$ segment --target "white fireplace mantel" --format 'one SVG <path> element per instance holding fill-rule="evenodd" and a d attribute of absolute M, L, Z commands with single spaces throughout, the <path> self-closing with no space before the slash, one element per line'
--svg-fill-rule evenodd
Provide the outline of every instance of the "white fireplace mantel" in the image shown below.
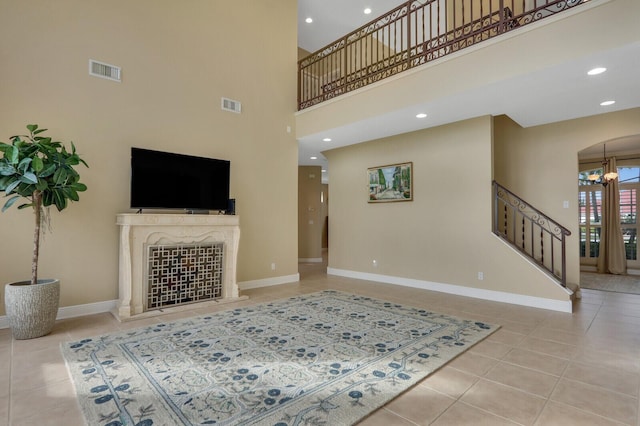
<path fill-rule="evenodd" d="M 117 224 L 120 228 L 119 277 L 119 300 L 115 315 L 121 321 L 193 308 L 193 305 L 182 305 L 153 310 L 147 310 L 145 305 L 146 291 L 147 246 L 219 243 L 224 244 L 224 256 L 222 294 L 217 300 L 198 302 L 202 304 L 216 304 L 244 299 L 248 297 L 240 297 L 236 280 L 236 269 L 240 232 L 238 216 L 232 215 L 163 214 L 134 214 L 126 213 L 117 215 Z"/>

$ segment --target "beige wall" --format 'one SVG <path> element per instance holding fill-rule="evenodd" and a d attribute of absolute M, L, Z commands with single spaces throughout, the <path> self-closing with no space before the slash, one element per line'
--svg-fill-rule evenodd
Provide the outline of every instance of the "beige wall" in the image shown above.
<path fill-rule="evenodd" d="M 321 181 L 322 175 L 321 166 L 300 166 L 298 173 L 298 259 L 320 259 L 322 256 L 322 233 L 324 220 L 323 213 L 323 207 L 321 203 L 321 191 L 324 189 Z"/>
<path fill-rule="evenodd" d="M 338 269 L 477 288 L 566 301 L 568 294 L 491 233 L 492 193 L 492 148 L 493 120 L 490 116 L 474 119 L 325 152 L 331 166 L 331 184 L 329 266 Z M 414 201 L 372 204 L 367 202 L 366 168 L 406 161 L 413 161 Z M 484 272 L 484 281 L 478 280 L 478 272 Z"/>
<path fill-rule="evenodd" d="M 118 276 L 118 230 L 115 224 L 115 214 L 129 211 L 129 152 L 135 146 L 231 160 L 231 197 L 236 198 L 241 224 L 238 281 L 245 281 L 297 274 L 297 142 L 286 126 L 294 127 L 296 103 L 296 0 L 264 0 L 253 2 L 240 2 L 229 0 L 176 2 L 172 0 L 103 1 L 3 1 L 0 7 L 0 79 L 0 141 L 23 130 L 28 122 L 49 128 L 51 135 L 66 141 L 73 140 L 91 168 L 80 172 L 89 189 L 63 213 L 52 212 L 53 233 L 46 235 L 41 250 L 41 277 L 56 277 L 62 280 L 61 306 L 66 306 L 117 299 Z M 26 279 L 30 273 L 32 214 L 14 209 L 0 215 L 0 283 Z M 122 67 L 122 84 L 88 76 L 88 59 L 92 58 Z M 242 101 L 242 114 L 222 112 L 219 105 L 222 96 Z"/>

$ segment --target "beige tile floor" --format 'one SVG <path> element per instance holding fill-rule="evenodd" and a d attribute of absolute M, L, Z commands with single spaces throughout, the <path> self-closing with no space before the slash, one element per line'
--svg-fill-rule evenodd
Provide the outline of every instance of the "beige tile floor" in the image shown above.
<path fill-rule="evenodd" d="M 338 277 L 326 276 L 322 265 L 301 265 L 301 282 L 247 291 L 249 299 L 235 304 L 222 305 L 216 309 L 226 309 L 331 288 L 381 298 L 445 313 L 503 325 L 500 330 L 362 421 L 360 426 L 389 425 L 625 425 L 639 426 L 640 350 L 640 295 L 633 295 L 584 290 L 582 299 L 575 304 L 575 313 L 567 314 Z M 0 330 L 0 425 L 24 426 L 33 425 L 84 425 L 59 348 L 60 342 L 213 311 L 195 307 L 187 312 L 120 324 L 109 313 L 59 321 L 51 335 L 23 342 L 12 340 L 9 330 Z"/>

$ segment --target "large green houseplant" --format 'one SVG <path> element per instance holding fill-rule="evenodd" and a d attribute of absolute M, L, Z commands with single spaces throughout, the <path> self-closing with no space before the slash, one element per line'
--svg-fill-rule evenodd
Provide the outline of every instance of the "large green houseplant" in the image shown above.
<path fill-rule="evenodd" d="M 18 204 L 18 209 L 32 208 L 36 224 L 34 225 L 31 280 L 7 284 L 5 288 L 5 308 L 15 339 L 25 339 L 39 337 L 51 331 L 57 314 L 59 297 L 59 280 L 38 280 L 38 263 L 41 231 L 46 208 L 53 205 L 60 211 L 64 210 L 70 201 L 79 201 L 78 193 L 86 190 L 86 185 L 80 182 L 80 177 L 75 167 L 81 164 L 88 166 L 77 153 L 73 142 L 70 153 L 62 143 L 42 135 L 48 129 L 40 129 L 35 123 L 26 126 L 30 134 L 13 136 L 10 144 L 0 142 L 0 189 L 8 199 L 2 208 L 3 213 L 20 200 L 25 201 Z M 39 306 L 39 302 L 47 302 L 50 306 Z"/>

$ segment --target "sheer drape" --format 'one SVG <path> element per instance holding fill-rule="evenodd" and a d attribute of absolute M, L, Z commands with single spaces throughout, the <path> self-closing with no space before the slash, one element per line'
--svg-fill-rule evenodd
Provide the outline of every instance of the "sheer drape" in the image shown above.
<path fill-rule="evenodd" d="M 618 178 L 610 181 L 607 185 L 603 187 L 603 220 L 600 240 L 599 255 L 597 265 L 598 272 L 602 273 L 621 274 L 626 274 L 626 255 L 620 222 L 619 207 L 619 189 Z M 604 173 L 613 172 L 617 172 L 616 160 L 613 156 L 608 162 L 605 167 Z"/>

